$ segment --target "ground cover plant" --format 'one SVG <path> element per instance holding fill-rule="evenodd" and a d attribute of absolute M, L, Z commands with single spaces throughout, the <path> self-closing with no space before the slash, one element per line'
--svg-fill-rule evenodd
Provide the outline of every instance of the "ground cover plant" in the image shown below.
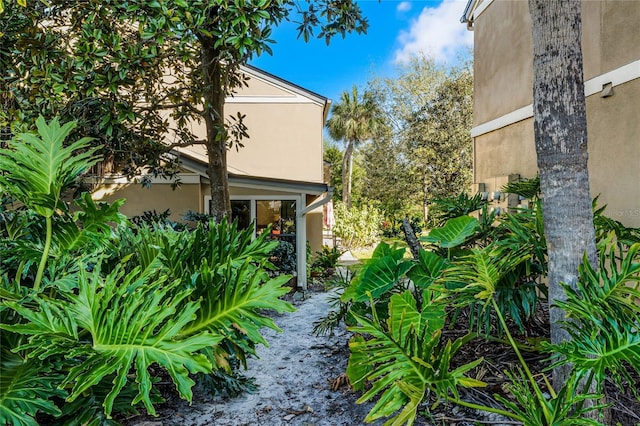
<path fill-rule="evenodd" d="M 207 381 L 214 391 L 234 393 L 242 383 L 235 374 L 259 344 L 267 344 L 260 332 L 262 327 L 278 328 L 264 310 L 293 311 L 293 306 L 279 298 L 290 290 L 285 285 L 290 276 L 268 278 L 268 257 L 275 244 L 224 221 L 197 226 L 194 231 L 178 230 L 160 223 L 133 225 L 117 209 L 124 202 L 95 203 L 87 193 L 75 201 L 72 209 L 62 196 L 79 176 L 98 160 L 85 138 L 64 146 L 63 142 L 76 125 L 72 122 L 62 125 L 55 119 L 48 123 L 40 117 L 37 122 L 38 134 L 18 134 L 0 156 L 0 192 L 5 200 L 12 202 L 11 209 L 0 210 L 0 302 L 2 369 L 0 384 L 0 424 L 31 425 L 40 423 L 89 424 L 116 424 L 118 414 L 134 412 L 142 406 L 152 415 L 161 397 L 156 387 L 159 376 L 169 378 L 179 396 L 190 401 L 195 380 Z"/>
<path fill-rule="evenodd" d="M 637 379 L 640 369 L 640 254 L 640 233 L 605 217 L 602 209 L 595 209 L 600 262 L 593 266 L 585 259 L 579 271 L 580 279 L 577 291 L 565 286 L 568 297 L 560 306 L 569 314 L 563 324 L 573 340 L 552 346 L 535 329 L 541 323 L 536 317 L 546 300 L 542 279 L 546 276 L 546 248 L 539 204 L 534 194 L 529 209 L 481 221 L 465 215 L 451 218 L 425 236 L 417 261 L 403 258 L 398 249 L 383 243 L 377 247 L 371 259 L 345 285 L 337 310 L 318 326 L 317 331 L 328 331 L 337 320 L 344 320 L 355 334 L 349 344 L 351 352 L 347 373 L 353 386 L 363 391 L 361 402 L 375 400 L 376 404 L 367 417 L 367 422 L 388 417 L 388 424 L 412 424 L 420 413 L 427 415 L 441 404 L 451 404 L 494 413 L 526 425 L 601 424 L 605 378 L 612 378 L 621 392 L 639 387 Z M 502 383 L 491 383 L 495 398 L 491 404 L 474 401 L 470 389 L 487 387 L 488 383 L 483 380 L 484 358 L 460 358 L 465 346 L 478 341 L 503 345 L 503 351 L 512 351 L 517 364 L 503 373 Z M 566 383 L 552 387 L 548 375 L 553 365 L 571 365 L 571 373 Z M 548 359 L 546 372 L 533 371 L 531 352 Z"/>

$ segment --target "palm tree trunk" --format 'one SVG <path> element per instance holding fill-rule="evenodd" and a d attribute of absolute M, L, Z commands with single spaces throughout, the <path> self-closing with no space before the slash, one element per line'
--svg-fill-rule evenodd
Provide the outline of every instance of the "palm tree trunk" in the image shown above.
<path fill-rule="evenodd" d="M 350 209 L 352 204 L 351 202 L 352 180 L 352 170 L 353 158 L 354 142 L 353 140 L 349 140 L 346 147 L 343 158 L 342 171 L 342 198 L 345 205 Z"/>
<path fill-rule="evenodd" d="M 585 254 L 593 266 L 597 268 L 597 259 L 587 161 L 587 128 L 581 41 L 581 5 L 579 0 L 529 0 L 529 4 L 533 27 L 534 79 L 533 83 L 535 140 L 542 195 L 543 217 L 549 257 L 548 279 L 549 283 L 551 341 L 555 344 L 571 338 L 560 326 L 560 321 L 565 320 L 565 312 L 552 305 L 556 300 L 565 300 L 566 296 L 559 284 L 563 282 L 575 288 L 578 277 L 577 270 Z M 554 369 L 554 387 L 559 388 L 566 380 L 569 368 Z"/>
<path fill-rule="evenodd" d="M 202 42 L 201 52 L 202 56 L 202 68 L 205 86 L 204 94 L 205 108 L 204 118 L 206 126 L 207 140 L 206 146 L 208 157 L 208 173 L 210 182 L 211 204 L 211 215 L 217 223 L 224 217 L 230 217 L 231 211 L 229 192 L 227 166 L 227 136 L 224 121 L 224 109 L 225 95 L 222 82 L 223 76 L 216 49 Z"/>

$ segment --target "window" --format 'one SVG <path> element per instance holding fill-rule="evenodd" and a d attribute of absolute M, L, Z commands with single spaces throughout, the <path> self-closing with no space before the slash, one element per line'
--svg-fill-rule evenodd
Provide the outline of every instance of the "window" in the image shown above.
<path fill-rule="evenodd" d="M 301 197 L 285 195 L 281 197 L 264 195 L 236 196 L 231 201 L 232 219 L 237 219 L 239 228 L 244 229 L 255 223 L 255 234 L 261 234 L 272 224 L 270 238 L 286 241 L 293 245 L 297 260 L 296 271 L 304 282 L 306 271 L 305 222 L 297 223 L 298 203 L 302 202 Z M 206 212 L 210 212 L 210 195 L 204 195 L 204 207 Z"/>

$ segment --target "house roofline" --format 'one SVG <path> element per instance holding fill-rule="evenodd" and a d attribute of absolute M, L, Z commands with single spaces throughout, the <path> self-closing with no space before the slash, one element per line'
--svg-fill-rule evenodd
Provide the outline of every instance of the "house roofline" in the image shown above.
<path fill-rule="evenodd" d="M 295 93 L 309 98 L 319 103 L 325 103 L 330 102 L 329 99 L 317 93 L 296 84 L 249 64 L 243 64 L 240 68 L 242 72 L 255 75 L 277 85 L 283 86 Z"/>
<path fill-rule="evenodd" d="M 326 121 L 329 113 L 332 101 L 326 97 L 319 94 L 282 78 L 252 65 L 248 64 L 244 64 L 240 67 L 242 72 L 249 74 L 252 74 L 269 82 L 283 87 L 301 96 L 303 96 L 323 105 L 323 122 Z"/>
<path fill-rule="evenodd" d="M 467 4 L 464 10 L 464 12 L 460 20 L 461 23 L 466 23 L 468 31 L 473 31 L 473 26 L 474 22 L 480 15 L 494 0 L 468 0 Z"/>
<path fill-rule="evenodd" d="M 246 175 L 228 172 L 229 184 L 250 187 L 262 187 L 265 189 L 276 189 L 300 193 L 313 194 L 318 195 L 323 193 L 329 191 L 329 185 L 325 183 L 292 180 Z M 202 177 L 208 179 L 207 168 L 207 164 L 204 162 L 183 152 L 179 152 L 180 161 L 184 168 L 198 174 Z"/>

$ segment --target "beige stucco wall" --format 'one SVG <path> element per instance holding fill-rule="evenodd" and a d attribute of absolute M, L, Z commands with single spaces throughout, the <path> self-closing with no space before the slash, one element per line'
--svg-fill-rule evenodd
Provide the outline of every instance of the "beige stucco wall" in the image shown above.
<path fill-rule="evenodd" d="M 601 98 L 599 93 L 587 97 L 587 110 L 590 177 L 592 196 L 600 194 L 600 204 L 608 204 L 607 215 L 629 226 L 640 227 L 640 92 L 640 78 L 614 86 L 614 97 Z M 474 126 L 478 126 L 499 118 L 532 103 L 532 67 L 531 22 L 526 1 L 495 0 L 475 19 L 474 90 Z M 640 1 L 610 1 L 583 1 L 583 48 L 585 81 L 640 59 Z M 488 191 L 494 191 L 492 183 L 507 175 L 516 173 L 526 177 L 533 177 L 537 171 L 532 117 L 493 131 L 474 138 L 474 183 L 485 183 Z"/>
<path fill-rule="evenodd" d="M 495 1 L 478 17 L 474 26 L 474 126 L 481 124 L 530 104 L 532 99 L 532 41 L 530 31 L 531 23 L 527 1 L 505 1 Z"/>
<path fill-rule="evenodd" d="M 613 97 L 601 98 L 598 94 L 587 97 L 588 136 L 590 184 L 592 196 L 599 195 L 599 204 L 608 206 L 606 212 L 608 216 L 629 226 L 640 227 L 640 118 L 640 108 L 637 101 L 640 97 L 640 78 L 615 88 Z M 533 177 L 537 172 L 536 157 L 533 132 L 533 119 L 531 118 L 474 138 L 475 165 L 474 172 L 474 183 L 485 183 L 486 192 L 500 190 L 494 183 L 496 178 L 517 173 L 524 177 Z"/>
<path fill-rule="evenodd" d="M 237 109 L 246 115 L 245 121 L 250 138 L 243 141 L 244 147 L 237 150 L 233 149 L 228 152 L 228 165 L 231 172 L 255 176 L 322 183 L 323 162 L 322 149 L 322 106 L 311 103 L 281 103 L 275 104 L 253 103 L 234 104 L 226 106 L 226 114 L 233 114 Z"/>
<path fill-rule="evenodd" d="M 320 207 L 306 214 L 307 237 L 307 241 L 309 241 L 310 247 L 313 255 L 314 254 L 322 249 L 323 235 L 322 236 L 323 224 L 323 213 L 322 207 Z M 315 196 L 307 196 L 307 204 L 311 204 L 315 200 Z"/>
<path fill-rule="evenodd" d="M 130 184 L 104 185 L 94 194 L 94 198 L 102 201 L 111 202 L 123 198 L 127 200 L 120 210 L 120 212 L 130 217 L 140 215 L 145 211 L 155 210 L 160 213 L 169 208 L 171 213 L 170 219 L 174 221 L 181 221 L 185 213 L 189 210 L 200 212 L 200 184 L 184 184 L 172 191 L 171 185 L 156 183 L 147 188 L 137 183 Z"/>
<path fill-rule="evenodd" d="M 598 0 L 598 1 L 582 1 L 583 37 L 582 45 L 584 61 L 584 75 L 586 80 L 640 59 L 640 1 L 632 0 Z"/>
<path fill-rule="evenodd" d="M 308 94 L 301 89 L 279 81 L 273 77 L 264 79 L 257 75 L 251 75 L 247 87 L 240 88 L 225 104 L 225 118 L 236 117 L 239 112 L 246 117 L 242 120 L 246 126 L 249 137 L 242 140 L 243 147 L 233 147 L 227 153 L 228 169 L 231 173 L 252 176 L 323 183 L 323 165 L 322 146 L 325 101 L 316 94 Z M 202 161 L 207 161 L 206 150 L 200 145 L 181 149 L 186 153 Z M 206 132 L 204 122 L 191 124 L 191 129 L 195 134 L 204 139 Z"/>
<path fill-rule="evenodd" d="M 640 227 L 640 78 L 614 88 L 614 96 L 605 98 L 595 95 L 587 97 L 588 134 L 590 183 L 593 196 L 600 195 L 598 203 L 608 205 L 606 212 L 608 216 L 629 226 Z"/>
<path fill-rule="evenodd" d="M 474 25 L 474 126 L 484 123 L 532 103 L 532 45 L 531 20 L 527 1 L 517 0 L 494 0 L 476 19 Z M 582 1 L 584 75 L 587 80 L 640 59 L 640 1 L 616 0 Z"/>
<path fill-rule="evenodd" d="M 537 171 L 536 157 L 533 133 L 533 120 L 527 119 L 496 131 L 474 138 L 474 182 L 489 185 L 485 191 L 494 191 L 499 189 L 490 184 L 491 180 L 496 177 L 517 173 L 525 177 L 532 177 L 536 175 Z M 526 141 L 531 143 L 522 143 Z"/>

